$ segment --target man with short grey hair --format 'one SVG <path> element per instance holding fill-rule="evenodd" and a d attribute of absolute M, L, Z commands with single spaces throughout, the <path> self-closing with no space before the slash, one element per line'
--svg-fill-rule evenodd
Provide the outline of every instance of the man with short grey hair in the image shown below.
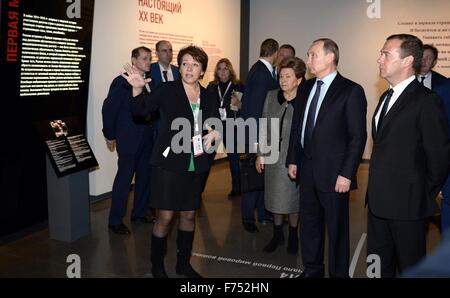
<path fill-rule="evenodd" d="M 308 51 L 307 64 L 310 72 L 316 77 L 305 82 L 301 90 L 301 97 L 295 102 L 289 149 L 286 163 L 289 167 L 288 174 L 299 183 L 299 198 L 300 206 L 299 215 L 300 225 L 301 251 L 304 269 L 300 277 L 324 277 L 324 263 L 325 223 L 328 229 L 328 269 L 330 277 L 349 278 L 349 192 L 357 187 L 356 175 L 366 143 L 366 116 L 367 102 L 363 88 L 358 84 L 342 76 L 337 70 L 339 59 L 339 48 L 332 39 L 322 38 L 313 42 Z"/>

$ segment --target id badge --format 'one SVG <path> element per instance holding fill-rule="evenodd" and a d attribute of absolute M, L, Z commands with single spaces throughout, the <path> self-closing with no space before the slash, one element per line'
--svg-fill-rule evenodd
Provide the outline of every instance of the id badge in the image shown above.
<path fill-rule="evenodd" d="M 219 108 L 220 117 L 222 121 L 225 121 L 227 117 L 226 109 L 224 108 Z"/>
<path fill-rule="evenodd" d="M 201 134 L 197 134 L 199 135 L 195 135 L 192 139 L 193 142 L 194 156 L 198 156 L 204 153 L 203 149 L 202 136 Z"/>

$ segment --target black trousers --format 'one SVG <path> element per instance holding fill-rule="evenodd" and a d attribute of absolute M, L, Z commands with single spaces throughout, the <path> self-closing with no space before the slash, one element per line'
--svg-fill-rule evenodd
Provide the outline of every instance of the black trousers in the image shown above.
<path fill-rule="evenodd" d="M 381 265 L 381 278 L 395 277 L 397 269 L 400 273 L 409 267 L 413 266 L 426 255 L 426 243 L 425 220 L 409 220 L 411 221 L 380 218 L 374 215 L 369 208 L 368 217 L 368 238 L 367 251 L 368 255 L 375 254 L 380 257 Z"/>
<path fill-rule="evenodd" d="M 313 175 L 311 162 L 309 160 L 300 165 L 306 168 L 301 172 L 306 174 L 301 178 L 299 187 L 300 193 L 300 212 L 299 216 L 300 230 L 301 248 L 304 270 L 307 275 L 320 277 L 324 275 L 324 258 L 325 224 L 327 226 L 329 246 L 328 251 L 328 268 L 330 275 L 337 277 L 349 277 L 349 193 L 323 192 L 319 191 L 315 186 Z M 305 186 L 301 183 L 304 180 Z"/>

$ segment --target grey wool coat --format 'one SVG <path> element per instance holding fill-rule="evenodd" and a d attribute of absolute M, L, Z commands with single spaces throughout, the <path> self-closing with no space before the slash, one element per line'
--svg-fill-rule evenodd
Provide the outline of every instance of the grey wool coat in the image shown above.
<path fill-rule="evenodd" d="M 266 209 L 273 213 L 284 214 L 295 213 L 299 211 L 299 196 L 298 187 L 295 181 L 288 176 L 288 170 L 286 166 L 286 159 L 289 143 L 291 127 L 294 109 L 292 104 L 286 101 L 281 90 L 277 89 L 268 92 L 264 105 L 262 117 L 264 120 L 260 123 L 259 132 L 259 150 L 258 155 L 263 156 L 265 161 L 264 171 L 265 181 L 264 201 Z"/>

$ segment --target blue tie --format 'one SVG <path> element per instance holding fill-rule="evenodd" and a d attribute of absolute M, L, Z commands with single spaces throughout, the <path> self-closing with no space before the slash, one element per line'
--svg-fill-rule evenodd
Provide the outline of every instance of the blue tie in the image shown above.
<path fill-rule="evenodd" d="M 317 80 L 316 85 L 316 90 L 309 107 L 307 118 L 304 135 L 304 148 L 305 154 L 309 157 L 311 157 L 311 145 L 314 127 L 315 125 L 315 117 L 317 109 L 318 99 L 319 101 L 321 87 L 323 83 L 323 81 Z"/>

